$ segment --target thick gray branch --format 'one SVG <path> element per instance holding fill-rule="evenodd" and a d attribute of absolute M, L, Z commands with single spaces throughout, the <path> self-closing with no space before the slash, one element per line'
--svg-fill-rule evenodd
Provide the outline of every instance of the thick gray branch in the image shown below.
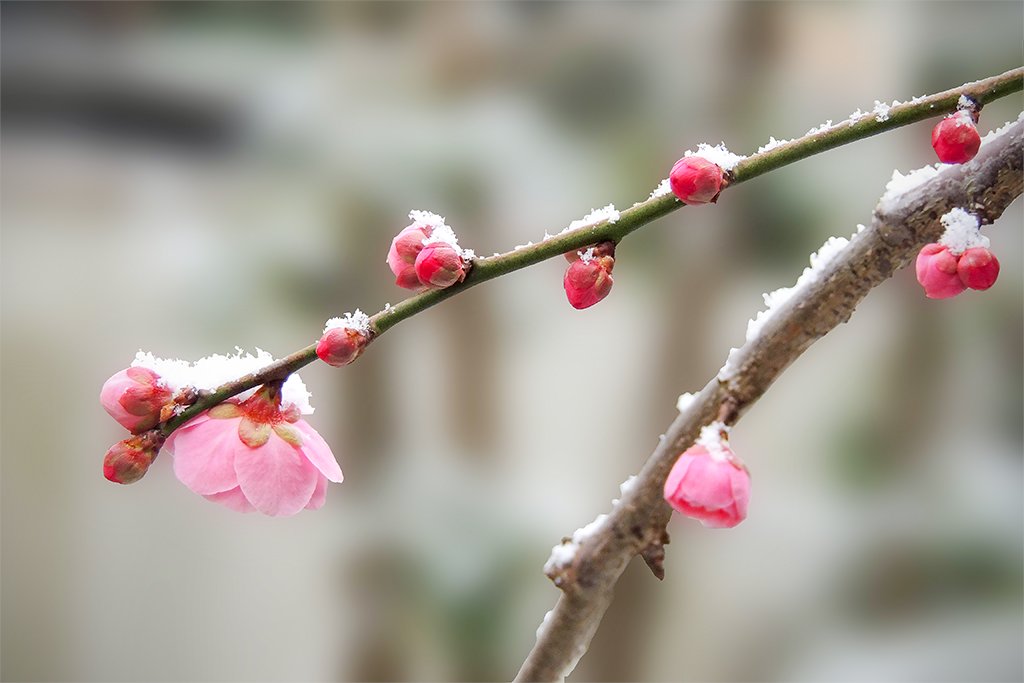
<path fill-rule="evenodd" d="M 736 352 L 729 361 L 733 369 L 725 379 L 712 378 L 686 410 L 678 415 L 641 471 L 637 482 L 597 530 L 580 543 L 572 560 L 553 577 L 563 593 L 538 635 L 538 640 L 515 679 L 519 681 L 559 681 L 569 674 L 586 650 L 610 602 L 617 580 L 633 556 L 660 547 L 671 510 L 662 498 L 663 484 L 678 454 L 693 444 L 702 426 L 718 418 L 732 423 L 763 394 L 781 373 L 815 341 L 848 319 L 868 292 L 909 262 L 924 244 L 937 240 L 943 231 L 939 216 L 958 206 L 980 216 L 983 223 L 993 222 L 1022 191 L 1022 166 L 1024 162 L 1024 122 L 1019 121 L 1000 136 L 986 143 L 972 163 L 944 168 L 935 177 L 893 201 L 880 204 L 869 227 L 853 238 L 848 246 L 826 266 L 820 277 L 783 304 L 762 327 L 760 334 Z"/>

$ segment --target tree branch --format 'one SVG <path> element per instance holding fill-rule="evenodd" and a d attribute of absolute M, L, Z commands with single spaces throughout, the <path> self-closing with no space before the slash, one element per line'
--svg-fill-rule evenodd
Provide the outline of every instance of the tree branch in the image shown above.
<path fill-rule="evenodd" d="M 943 230 L 938 218 L 953 207 L 962 207 L 979 216 L 984 224 L 994 221 L 1023 190 L 1024 122 L 1019 121 L 983 146 L 975 160 L 962 166 L 945 167 L 933 179 L 897 197 L 885 197 L 876 209 L 870 226 L 855 236 L 839 255 L 826 264 L 822 273 L 773 312 L 756 337 L 729 356 L 728 369 L 712 379 L 672 423 L 639 474 L 637 480 L 607 517 L 579 543 L 572 560 L 561 568 L 553 578 L 563 593 L 538 633 L 538 639 L 515 679 L 519 681 L 559 681 L 569 674 L 585 652 L 613 596 L 614 585 L 633 556 L 651 549 L 655 555 L 663 542 L 671 510 L 663 499 L 663 484 L 678 455 L 693 444 L 703 426 L 717 419 L 733 424 L 812 343 L 848 319 L 868 292 L 910 261 L 925 242 L 937 241 Z M 766 162 L 752 158 L 744 163 L 761 170 Z"/>
<path fill-rule="evenodd" d="M 880 112 L 871 111 L 855 119 L 851 118 L 749 157 L 738 163 L 727 176 L 728 185 L 738 184 L 803 159 L 849 143 L 955 110 L 960 95 L 967 95 L 981 105 L 1024 89 L 1024 66 L 1002 74 L 890 107 Z M 402 321 L 476 285 L 541 262 L 548 259 L 604 241 L 619 242 L 630 233 L 683 206 L 670 192 L 638 203 L 623 211 L 616 222 L 602 221 L 558 234 L 535 244 L 490 257 L 474 260 L 466 279 L 461 283 L 445 289 L 427 291 L 380 311 L 371 317 L 371 336 L 376 337 Z M 158 427 L 162 436 L 167 437 L 177 428 L 200 413 L 237 394 L 270 381 L 281 380 L 316 359 L 314 344 L 293 353 L 258 371 L 222 385 L 212 392 L 201 392 L 193 403 L 179 410 Z"/>

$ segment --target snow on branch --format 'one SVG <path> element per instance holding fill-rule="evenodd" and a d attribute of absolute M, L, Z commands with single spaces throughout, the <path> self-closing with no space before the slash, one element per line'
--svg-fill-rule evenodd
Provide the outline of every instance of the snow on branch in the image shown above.
<path fill-rule="evenodd" d="M 957 207 L 970 207 L 983 223 L 992 223 L 1024 189 L 1024 121 L 1019 120 L 984 143 L 977 157 L 969 164 L 945 167 L 878 205 L 870 224 L 819 265 L 812 264 L 813 277 L 808 277 L 789 295 L 771 303 L 771 314 L 758 321 L 755 332 L 744 345 L 729 355 L 729 372 L 712 379 L 697 395 L 681 397 L 679 414 L 622 498 L 592 531 L 572 535 L 570 552 L 563 550 L 547 567 L 562 593 L 554 609 L 546 615 L 536 643 L 516 677 L 516 681 L 559 681 L 569 674 L 585 652 L 612 598 L 615 583 L 635 554 L 647 558 L 652 548 L 658 553 L 667 540 L 665 528 L 672 511 L 662 497 L 663 484 L 678 454 L 693 444 L 703 427 L 716 419 L 732 425 L 812 343 L 849 318 L 866 294 L 910 261 L 923 244 L 937 240 L 947 227 L 937 218 Z"/>

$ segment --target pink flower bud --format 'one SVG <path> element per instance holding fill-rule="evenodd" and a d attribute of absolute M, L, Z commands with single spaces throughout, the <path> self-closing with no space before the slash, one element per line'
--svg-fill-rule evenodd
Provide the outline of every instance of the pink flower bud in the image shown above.
<path fill-rule="evenodd" d="M 130 484 L 140 479 L 145 475 L 156 456 L 164 439 L 157 433 L 149 432 L 126 439 L 112 446 L 105 455 L 103 463 L 103 471 L 105 478 L 112 482 L 122 484 Z"/>
<path fill-rule="evenodd" d="M 986 290 L 994 284 L 999 274 L 1000 265 L 994 254 L 989 249 L 982 247 L 974 247 L 963 252 L 957 265 L 957 272 L 960 280 L 966 287 L 977 290 Z"/>
<path fill-rule="evenodd" d="M 746 518 L 750 491 L 750 478 L 748 472 L 726 443 L 722 442 L 713 454 L 705 445 L 697 444 L 685 451 L 675 463 L 665 483 L 664 490 L 665 500 L 678 512 L 698 520 L 706 527 L 715 528 L 735 527 Z"/>
<path fill-rule="evenodd" d="M 716 202 L 723 185 L 723 171 L 721 167 L 699 156 L 688 156 L 678 160 L 672 168 L 669 178 L 670 186 L 673 192 L 679 200 L 687 204 L 705 204 L 711 202 Z"/>
<path fill-rule="evenodd" d="M 423 248 L 423 243 L 432 233 L 432 227 L 419 223 L 414 223 L 401 231 L 393 240 L 387 256 L 387 263 L 396 277 L 396 284 L 401 287 L 413 290 L 421 289 L 423 286 L 416 274 L 415 263 L 417 257 Z"/>
<path fill-rule="evenodd" d="M 981 139 L 971 113 L 965 110 L 960 110 L 946 117 L 935 126 L 932 132 L 932 145 L 940 161 L 944 163 L 955 164 L 962 164 L 974 158 L 980 147 Z"/>
<path fill-rule="evenodd" d="M 319 358 L 330 365 L 340 367 L 353 362 L 363 351 L 369 340 L 369 336 L 362 331 L 346 327 L 336 327 L 326 331 L 321 338 L 316 347 L 316 353 Z"/>
<path fill-rule="evenodd" d="M 152 428 L 159 422 L 161 407 L 171 399 L 172 391 L 162 384 L 159 376 L 151 370 L 141 367 L 132 367 L 118 372 L 107 380 L 101 389 L 100 400 L 102 406 L 114 420 L 133 433 L 140 433 Z"/>
<path fill-rule="evenodd" d="M 614 266 L 614 259 L 611 255 L 594 258 L 588 257 L 572 262 L 565 274 L 563 284 L 569 303 L 576 309 L 584 309 L 594 305 L 603 299 L 609 294 L 613 284 L 613 279 L 611 273 Z"/>
<path fill-rule="evenodd" d="M 433 242 L 425 246 L 419 253 L 415 261 L 415 273 L 421 283 L 441 288 L 445 288 L 463 280 L 466 274 L 464 263 L 462 257 L 454 247 L 446 242 Z"/>
<path fill-rule="evenodd" d="M 964 291 L 965 286 L 958 274 L 958 257 L 952 254 L 946 246 L 938 243 L 931 243 L 922 248 L 916 260 L 916 272 L 918 281 L 924 289 L 927 297 L 935 299 L 951 298 Z"/>

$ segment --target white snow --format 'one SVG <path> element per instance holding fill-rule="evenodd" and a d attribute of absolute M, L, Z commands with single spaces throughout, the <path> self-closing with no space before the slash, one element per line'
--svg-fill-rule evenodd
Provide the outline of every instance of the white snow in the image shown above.
<path fill-rule="evenodd" d="M 904 175 L 898 170 L 894 170 L 891 180 L 887 184 L 884 193 L 879 202 L 879 207 L 884 214 L 893 210 L 902 196 L 927 182 L 935 177 L 944 165 L 937 163 L 913 170 Z"/>
<path fill-rule="evenodd" d="M 659 184 L 650 194 L 648 199 L 655 199 L 667 195 L 671 193 L 670 178 L 662 179 Z"/>
<path fill-rule="evenodd" d="M 969 110 L 974 108 L 974 102 L 970 98 L 965 95 L 961 94 L 958 99 L 957 105 L 958 109 L 967 109 Z"/>
<path fill-rule="evenodd" d="M 1017 119 L 1005 123 L 997 129 L 991 131 L 984 136 L 981 141 L 982 146 L 1007 133 L 1013 125 L 1024 120 L 1024 111 L 1022 111 Z"/>
<path fill-rule="evenodd" d="M 952 254 L 962 254 L 965 250 L 975 247 L 982 247 L 987 248 L 991 245 L 989 239 L 980 233 L 980 219 L 957 206 L 939 218 L 946 230 L 938 242 L 948 247 Z"/>
<path fill-rule="evenodd" d="M 678 397 L 677 404 L 677 410 L 680 412 L 685 412 L 696 398 L 696 394 L 685 392 Z"/>
<path fill-rule="evenodd" d="M 766 307 L 748 321 L 745 340 L 748 344 L 757 339 L 766 322 L 790 299 L 798 292 L 821 278 L 826 268 L 846 247 L 850 242 L 848 238 L 832 236 L 819 249 L 809 257 L 810 266 L 806 267 L 793 286 L 781 288 L 762 294 Z M 737 370 L 735 366 L 739 348 L 732 347 L 726 361 L 718 374 L 718 380 L 723 381 L 730 380 Z M 863 225 L 858 225 L 857 235 L 863 230 Z"/>
<path fill-rule="evenodd" d="M 710 455 L 717 460 L 724 460 L 727 456 L 727 446 L 723 445 L 727 442 L 727 437 L 730 427 L 721 421 L 714 421 L 702 428 L 699 436 L 694 444 L 705 447 Z"/>
<path fill-rule="evenodd" d="M 175 392 L 187 386 L 200 390 L 213 390 L 221 385 L 263 368 L 275 361 L 272 354 L 257 348 L 255 357 L 236 346 L 236 353 L 231 356 L 216 354 L 202 358 L 192 363 L 183 360 L 159 358 L 148 352 L 139 351 L 131 365 L 150 369 L 158 374 L 165 385 Z M 312 414 L 314 410 L 309 401 L 311 395 L 297 373 L 293 373 L 283 385 L 282 396 L 282 406 L 294 405 L 303 414 Z M 256 387 L 233 397 L 231 401 L 242 401 L 254 394 Z"/>
<path fill-rule="evenodd" d="M 637 475 L 631 475 L 619 485 L 620 491 L 620 497 L 624 497 L 633 490 L 634 490 L 639 480 Z"/>
<path fill-rule="evenodd" d="M 573 220 L 568 227 L 560 231 L 563 233 L 575 230 L 580 228 L 592 226 L 602 222 L 614 223 L 618 221 L 620 217 L 620 213 L 612 203 L 606 206 L 598 209 L 594 209 L 581 219 Z"/>
<path fill-rule="evenodd" d="M 370 317 L 357 308 L 354 313 L 347 313 L 340 317 L 335 317 L 328 320 L 325 324 L 324 333 L 332 329 L 341 328 L 348 328 L 365 334 L 369 332 L 370 328 Z M 385 311 L 390 308 L 390 304 L 386 304 Z"/>
<path fill-rule="evenodd" d="M 440 242 L 450 245 L 464 261 L 469 261 L 477 257 L 472 249 L 463 249 L 460 245 L 453 229 L 445 223 L 445 218 L 429 211 L 417 210 L 411 210 L 408 217 L 414 221 L 411 227 L 431 227 L 430 237 L 423 239 L 423 245 Z"/>
<path fill-rule="evenodd" d="M 770 136 L 769 142 L 759 147 L 756 153 L 759 154 L 770 151 L 782 145 L 792 142 L 794 141 L 790 139 L 777 139 L 773 136 Z M 810 129 L 807 134 L 810 135 L 819 132 L 815 129 Z"/>
<path fill-rule="evenodd" d="M 590 247 L 584 251 L 578 251 L 577 253 L 583 263 L 589 263 L 594 257 L 594 248 Z"/>
<path fill-rule="evenodd" d="M 729 171 L 742 161 L 748 157 L 731 153 L 722 141 L 719 145 L 712 146 L 706 143 L 699 143 L 697 151 L 688 150 L 684 153 L 684 157 L 697 156 L 701 157 L 718 165 L 725 171 Z"/>
<path fill-rule="evenodd" d="M 415 222 L 410 227 L 429 228 L 433 229 L 437 227 L 445 225 L 445 221 L 444 217 L 432 212 L 421 210 L 413 210 L 409 212 L 408 217 Z"/>
<path fill-rule="evenodd" d="M 890 105 L 876 100 L 872 111 L 875 115 L 875 120 L 879 122 L 885 122 L 889 117 Z M 900 103 L 894 100 L 893 105 L 891 106 L 896 106 Z"/>
<path fill-rule="evenodd" d="M 550 620 L 553 614 L 553 610 L 548 610 L 544 616 L 541 623 L 538 627 L 536 631 L 536 636 L 537 640 L 540 640 L 542 636 L 546 631 Z"/>
<path fill-rule="evenodd" d="M 580 545 L 598 532 L 603 526 L 608 517 L 608 514 L 600 514 L 591 522 L 573 533 L 572 537 L 553 547 L 551 554 L 544 566 L 544 574 L 551 575 L 558 570 L 571 564 Z"/>
<path fill-rule="evenodd" d="M 826 121 L 826 122 L 808 130 L 806 134 L 804 134 L 808 136 L 817 134 L 829 129 L 833 126 L 833 121 L 830 119 Z"/>

